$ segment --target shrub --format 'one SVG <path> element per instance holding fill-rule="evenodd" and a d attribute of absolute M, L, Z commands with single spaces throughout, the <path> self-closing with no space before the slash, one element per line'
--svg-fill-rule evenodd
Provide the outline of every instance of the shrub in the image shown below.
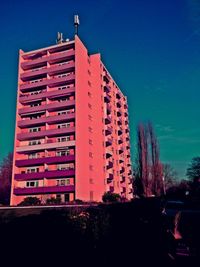
<path fill-rule="evenodd" d="M 46 204 L 50 205 L 51 204 L 60 204 L 61 202 L 61 198 L 57 198 L 51 197 L 52 198 L 48 198 L 46 201 Z"/>
<path fill-rule="evenodd" d="M 41 204 L 41 200 L 39 198 L 35 197 L 26 197 L 22 202 L 17 205 L 20 206 L 32 206 L 39 205 Z"/>
<path fill-rule="evenodd" d="M 110 203 L 117 202 L 121 201 L 121 196 L 118 194 L 117 193 L 105 192 L 103 196 L 102 197 L 103 202 L 106 203 Z"/>

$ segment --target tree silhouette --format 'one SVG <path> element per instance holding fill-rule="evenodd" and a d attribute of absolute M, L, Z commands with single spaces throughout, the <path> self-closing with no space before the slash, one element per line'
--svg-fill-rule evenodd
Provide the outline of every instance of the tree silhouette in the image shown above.
<path fill-rule="evenodd" d="M 2 164 L 0 166 L 0 203 L 2 204 L 9 205 L 10 199 L 11 184 L 12 176 L 12 169 L 13 157 L 13 153 L 9 153 L 3 160 Z"/>

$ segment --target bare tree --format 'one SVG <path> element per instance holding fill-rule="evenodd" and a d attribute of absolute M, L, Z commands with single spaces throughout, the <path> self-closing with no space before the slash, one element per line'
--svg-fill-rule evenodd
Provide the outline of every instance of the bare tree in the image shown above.
<path fill-rule="evenodd" d="M 177 185 L 177 177 L 178 177 L 177 173 L 170 164 L 163 164 L 163 172 L 165 187 L 166 190 L 170 189 L 169 188 Z"/>
<path fill-rule="evenodd" d="M 151 182 L 152 180 L 151 186 L 152 190 L 152 194 L 156 196 L 159 196 L 163 194 L 163 176 L 162 165 L 160 161 L 159 150 L 157 139 L 151 122 L 148 122 L 147 127 L 149 135 L 149 148 L 151 152 L 150 164 L 151 168 Z"/>
<path fill-rule="evenodd" d="M 13 154 L 11 153 L 9 153 L 3 160 L 2 164 L 0 166 L 0 203 L 5 204 L 9 204 L 10 200 L 11 181 L 12 177 L 12 170 Z"/>
<path fill-rule="evenodd" d="M 136 192 L 139 191 L 141 195 L 147 197 L 152 195 L 159 196 L 163 193 L 163 182 L 162 165 L 159 158 L 159 149 L 157 139 L 154 132 L 152 124 L 150 122 L 147 124 L 140 123 L 137 128 L 137 165 L 135 177 L 135 187 L 139 186 L 140 190 L 136 189 Z"/>

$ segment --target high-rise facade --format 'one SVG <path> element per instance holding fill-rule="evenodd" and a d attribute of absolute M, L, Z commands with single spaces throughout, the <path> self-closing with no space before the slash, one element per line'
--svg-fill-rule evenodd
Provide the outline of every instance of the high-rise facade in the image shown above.
<path fill-rule="evenodd" d="M 132 173 L 130 153 L 130 143 L 127 99 L 122 93 L 101 61 L 100 54 L 89 54 L 86 48 L 76 34 L 74 40 L 64 42 L 48 47 L 29 52 L 20 51 L 19 56 L 18 85 L 13 170 L 11 197 L 11 205 L 17 205 L 26 197 L 39 197 L 43 203 L 50 197 L 59 198 L 62 203 L 79 199 L 85 201 L 101 201 L 103 193 L 108 191 L 117 193 L 128 199 L 132 198 Z"/>

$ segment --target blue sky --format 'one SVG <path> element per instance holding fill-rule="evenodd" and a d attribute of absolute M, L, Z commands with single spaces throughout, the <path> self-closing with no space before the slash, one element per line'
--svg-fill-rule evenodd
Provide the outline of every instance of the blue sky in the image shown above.
<path fill-rule="evenodd" d="M 0 33 L 1 37 L 0 48 L 1 63 L 0 68 L 0 87 L 1 91 L 0 106 L 0 160 L 13 148 L 13 144 L 15 117 L 15 106 L 17 82 L 18 51 L 20 48 L 27 51 L 55 44 L 56 35 L 59 30 L 64 33 L 65 38 L 72 38 L 74 33 L 73 22 L 73 15 L 79 13 L 81 22 L 80 31 L 80 37 L 91 52 L 101 52 L 102 58 L 110 72 L 124 93 L 128 96 L 133 156 L 135 152 L 135 128 L 138 122 L 151 120 L 155 128 L 160 146 L 161 161 L 171 164 L 178 172 L 180 177 L 184 176 L 186 168 L 192 157 L 200 155 L 200 110 L 199 106 L 200 94 L 200 0 L 136 0 L 82 1 L 78 0 L 20 1 L 2 0 L 0 8 Z"/>

